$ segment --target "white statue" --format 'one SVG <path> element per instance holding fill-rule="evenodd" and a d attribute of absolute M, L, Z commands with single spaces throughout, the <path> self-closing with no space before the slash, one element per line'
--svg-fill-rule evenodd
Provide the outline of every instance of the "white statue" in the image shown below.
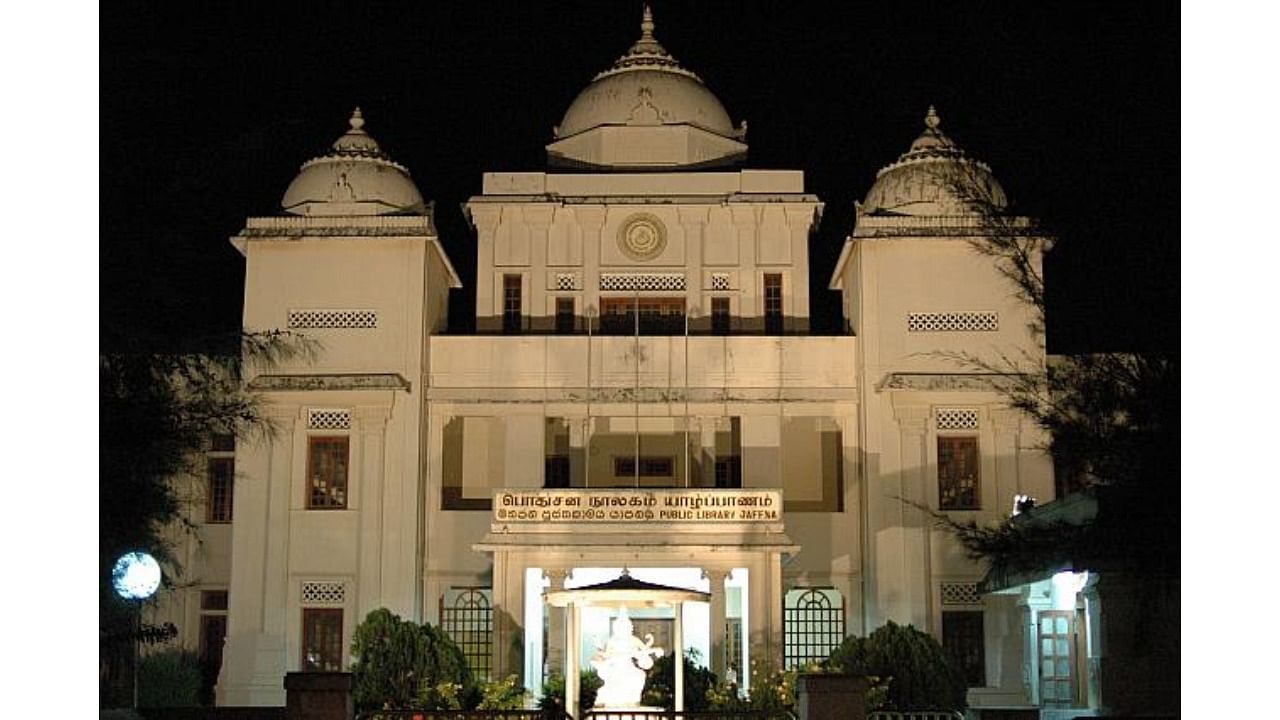
<path fill-rule="evenodd" d="M 647 633 L 643 642 L 633 634 L 633 627 L 624 607 L 615 621 L 612 634 L 605 646 L 594 655 L 591 662 L 603 683 L 596 696 L 596 707 L 618 708 L 639 706 L 646 678 L 646 671 L 653 667 L 653 659 L 663 654 L 663 649 L 653 647 L 654 637 Z"/>

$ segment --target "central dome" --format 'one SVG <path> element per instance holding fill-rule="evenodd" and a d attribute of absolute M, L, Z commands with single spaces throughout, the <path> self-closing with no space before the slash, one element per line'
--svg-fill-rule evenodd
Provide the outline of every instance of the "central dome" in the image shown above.
<path fill-rule="evenodd" d="M 576 97 L 553 132 L 554 140 L 548 149 L 552 158 L 576 164 L 606 167 L 671 166 L 715 165 L 733 161 L 745 155 L 745 126 L 736 130 L 723 105 L 696 74 L 682 67 L 655 38 L 652 12 L 645 6 L 639 40 L 609 68 L 595 76 L 592 82 Z"/>

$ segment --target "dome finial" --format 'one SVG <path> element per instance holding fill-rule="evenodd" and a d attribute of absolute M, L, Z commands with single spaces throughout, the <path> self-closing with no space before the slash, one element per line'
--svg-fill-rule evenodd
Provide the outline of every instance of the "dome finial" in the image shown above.
<path fill-rule="evenodd" d="M 928 129 L 936 131 L 942 121 L 937 114 L 934 106 L 930 104 L 925 119 L 925 124 Z"/>
<path fill-rule="evenodd" d="M 361 109 L 357 106 L 354 109 L 351 117 L 349 121 L 351 130 L 359 132 L 361 131 L 365 122 L 362 115 Z"/>
<path fill-rule="evenodd" d="M 641 40 L 654 40 L 653 32 L 655 29 L 652 12 L 650 6 L 646 3 L 643 7 L 641 29 L 642 33 Z"/>

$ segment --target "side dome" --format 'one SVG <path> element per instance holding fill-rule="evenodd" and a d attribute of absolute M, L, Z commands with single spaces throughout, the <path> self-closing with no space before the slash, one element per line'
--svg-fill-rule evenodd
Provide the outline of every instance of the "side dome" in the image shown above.
<path fill-rule="evenodd" d="M 552 162 L 601 168 L 632 169 L 730 165 L 745 156 L 745 123 L 736 130 L 722 103 L 694 73 L 682 67 L 655 38 L 652 11 L 644 7 L 640 38 L 612 66 L 595 76 L 590 84 L 578 94 L 566 111 L 560 124 L 553 129 L 553 142 L 546 147 Z"/>
<path fill-rule="evenodd" d="M 986 164 L 971 158 L 938 128 L 942 122 L 931 105 L 925 119 L 925 130 L 898 160 L 880 170 L 861 207 L 862 214 L 886 214 L 920 216 L 949 216 L 966 215 L 984 211 L 1004 211 L 1009 203 L 1003 189 Z"/>
<path fill-rule="evenodd" d="M 303 163 L 299 172 L 286 191 L 281 203 L 286 212 L 297 215 L 340 216 L 403 214 L 420 214 L 425 212 L 425 203 L 408 170 L 392 160 L 363 128 L 364 122 L 360 109 L 356 108 L 351 116 L 349 130 L 334 142 L 330 152 Z"/>

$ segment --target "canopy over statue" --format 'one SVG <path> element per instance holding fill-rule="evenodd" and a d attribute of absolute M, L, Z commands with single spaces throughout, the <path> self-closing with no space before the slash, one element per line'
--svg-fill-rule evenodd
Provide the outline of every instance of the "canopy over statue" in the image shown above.
<path fill-rule="evenodd" d="M 545 593 L 546 602 L 553 607 L 566 607 L 570 620 L 566 623 L 569 633 L 565 672 L 566 708 L 572 713 L 577 710 L 577 681 L 580 665 L 576 650 L 580 641 L 580 625 L 577 619 L 581 607 L 606 607 L 619 609 L 609 640 L 590 661 L 604 683 L 597 693 L 597 707 L 636 708 L 639 704 L 648 668 L 652 668 L 654 658 L 663 655 L 663 649 L 653 647 L 653 637 L 648 633 L 643 641 L 633 634 L 633 626 L 627 614 L 627 608 L 673 607 L 674 611 L 674 634 L 672 640 L 675 671 L 675 710 L 683 710 L 683 646 L 682 607 L 684 602 L 709 602 L 710 593 L 646 582 L 631 577 L 625 568 L 618 578 L 605 583 Z"/>

